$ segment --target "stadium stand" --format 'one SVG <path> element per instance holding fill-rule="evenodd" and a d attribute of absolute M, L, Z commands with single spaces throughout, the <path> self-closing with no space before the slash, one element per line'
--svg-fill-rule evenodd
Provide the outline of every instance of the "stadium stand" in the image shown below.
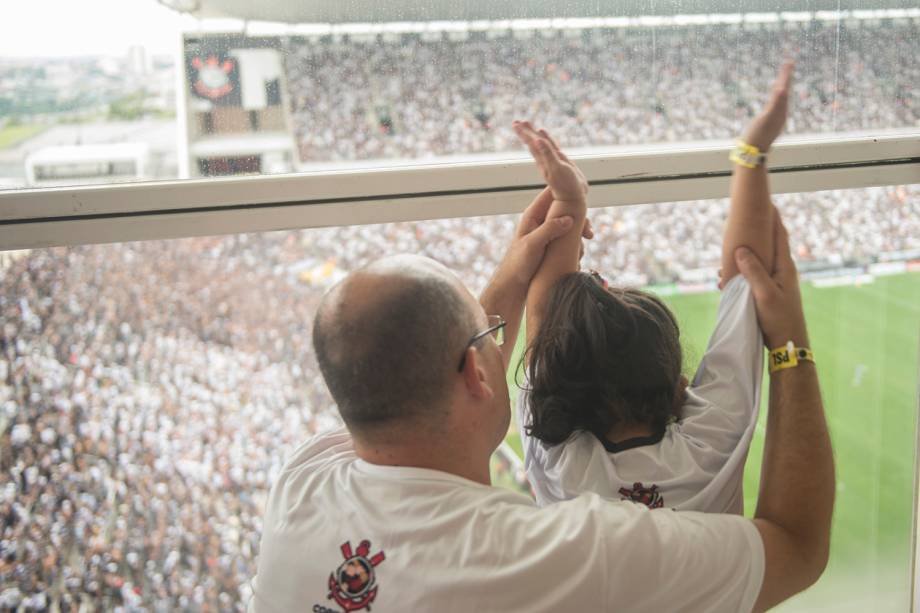
<path fill-rule="evenodd" d="M 920 31 L 916 22 L 848 25 L 815 21 L 782 30 L 716 25 L 666 29 L 588 30 L 573 38 L 563 36 L 518 38 L 425 41 L 408 35 L 398 42 L 382 41 L 332 45 L 320 41 L 292 40 L 284 48 L 294 125 L 302 161 L 402 158 L 415 159 L 469 153 L 510 151 L 519 147 L 510 126 L 514 118 L 528 117 L 538 124 L 550 126 L 567 148 L 731 138 L 759 105 L 763 87 L 785 56 L 799 58 L 795 96 L 787 131 L 791 134 L 916 126 L 920 118 L 920 102 L 914 91 L 920 76 L 920 67 L 902 52 L 915 47 Z"/>

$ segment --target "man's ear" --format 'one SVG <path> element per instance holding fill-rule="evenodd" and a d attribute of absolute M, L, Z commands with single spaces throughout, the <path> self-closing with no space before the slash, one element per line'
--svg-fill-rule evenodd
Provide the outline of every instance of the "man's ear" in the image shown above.
<path fill-rule="evenodd" d="M 464 368 L 462 374 L 466 389 L 475 398 L 481 400 L 487 400 L 492 398 L 494 394 L 487 381 L 487 376 L 486 372 L 482 366 L 482 356 L 475 347 L 469 347 L 466 352 Z"/>

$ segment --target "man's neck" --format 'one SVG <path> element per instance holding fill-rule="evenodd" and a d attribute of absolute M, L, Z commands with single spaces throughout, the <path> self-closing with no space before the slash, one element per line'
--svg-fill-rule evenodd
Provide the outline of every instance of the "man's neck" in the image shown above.
<path fill-rule="evenodd" d="M 462 454 L 452 452 L 449 445 L 427 445 L 423 447 L 392 444 L 378 444 L 354 440 L 356 454 L 366 462 L 379 465 L 412 467 L 436 470 L 465 478 L 472 481 L 486 485 L 491 485 L 489 465 L 489 457 L 478 458 L 467 452 Z"/>

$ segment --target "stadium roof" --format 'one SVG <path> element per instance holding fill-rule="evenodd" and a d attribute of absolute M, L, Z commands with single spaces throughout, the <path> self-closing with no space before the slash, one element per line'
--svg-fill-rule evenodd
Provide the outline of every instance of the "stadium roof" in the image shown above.
<path fill-rule="evenodd" d="M 355 23 L 458 20 L 485 20 L 666 15 L 754 12 L 864 10 L 894 8 L 899 9 L 916 8 L 916 0 L 866 0 L 853 7 L 851 2 L 842 3 L 838 0 L 815 0 L 805 1 L 775 0 L 565 0 L 558 1 L 538 0 L 341 0 L 260 0 L 159 0 L 163 5 L 204 18 L 230 17 L 249 20 L 289 23 Z"/>

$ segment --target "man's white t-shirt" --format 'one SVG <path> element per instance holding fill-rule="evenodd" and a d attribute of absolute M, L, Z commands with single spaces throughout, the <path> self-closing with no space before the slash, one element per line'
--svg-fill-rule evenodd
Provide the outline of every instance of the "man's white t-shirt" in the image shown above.
<path fill-rule="evenodd" d="M 525 496 L 434 470 L 369 464 L 356 456 L 348 431 L 341 429 L 304 443 L 288 461 L 271 491 L 266 508 L 259 561 L 248 610 L 259 613 L 305 611 L 320 613 L 352 611 L 475 612 L 594 611 L 750 611 L 758 595 L 764 574 L 764 554 L 761 536 L 752 522 L 737 516 L 654 510 L 632 503 L 604 500 L 593 493 L 541 509 Z"/>
<path fill-rule="evenodd" d="M 540 506 L 570 499 L 586 492 L 594 492 L 605 498 L 632 500 L 648 506 L 719 513 L 743 513 L 743 476 L 745 463 L 758 417 L 763 366 L 763 343 L 750 286 L 741 274 L 727 282 L 722 294 L 716 324 L 707 349 L 688 391 L 680 421 L 668 425 L 662 438 L 652 437 L 613 444 L 601 441 L 590 432 L 578 431 L 561 444 L 550 446 L 527 434 L 523 426 L 529 422 L 526 391 L 520 391 L 516 409 L 525 455 L 525 469 Z"/>

